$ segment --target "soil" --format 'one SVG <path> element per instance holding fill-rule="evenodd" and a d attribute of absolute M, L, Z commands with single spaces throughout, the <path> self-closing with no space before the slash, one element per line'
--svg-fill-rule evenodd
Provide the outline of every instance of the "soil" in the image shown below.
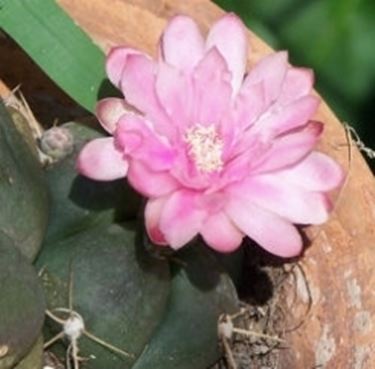
<path fill-rule="evenodd" d="M 222 344 L 225 355 L 221 361 L 210 369 L 276 369 L 280 367 L 279 362 L 281 350 L 290 350 L 287 342 L 284 338 L 286 333 L 298 328 L 303 323 L 304 315 L 299 322 L 293 322 L 294 326 L 288 326 L 288 313 L 282 309 L 283 304 L 281 302 L 285 295 L 284 288 L 297 287 L 295 274 L 296 270 L 303 275 L 303 271 L 297 260 L 281 260 L 267 253 L 249 240 L 249 245 L 245 245 L 245 252 L 243 273 L 238 288 L 241 305 L 242 314 L 233 320 L 233 325 L 245 331 L 240 333 L 234 333 L 226 346 Z M 306 305 L 305 317 L 309 310 L 309 304 Z M 308 287 L 306 279 L 306 291 Z"/>

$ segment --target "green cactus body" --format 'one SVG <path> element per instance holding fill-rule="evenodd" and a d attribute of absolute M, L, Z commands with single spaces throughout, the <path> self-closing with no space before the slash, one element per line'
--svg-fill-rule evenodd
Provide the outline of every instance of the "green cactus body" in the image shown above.
<path fill-rule="evenodd" d="M 219 316 L 224 313 L 234 313 L 238 308 L 238 302 L 236 293 L 231 280 L 218 263 L 215 257 L 207 250 L 205 245 L 199 243 L 193 246 L 182 250 L 175 255 L 176 262 L 172 264 L 172 282 L 171 295 L 168 308 L 155 333 L 142 354 L 138 359 L 132 369 L 205 369 L 219 358 L 221 354 L 217 334 Z"/>
<path fill-rule="evenodd" d="M 74 141 L 74 151 L 64 159 L 52 165 L 47 171 L 47 177 L 51 192 L 52 199 L 50 219 L 46 239 L 50 241 L 60 239 L 74 234 L 96 224 L 111 223 L 117 220 L 130 220 L 136 217 L 140 203 L 140 197 L 122 180 L 110 182 L 96 182 L 77 174 L 76 167 L 76 160 L 77 154 L 84 144 L 94 138 L 104 136 L 89 126 L 71 122 L 62 126 L 72 133 Z"/>
<path fill-rule="evenodd" d="M 0 369 L 7 369 L 11 368 L 21 360 L 29 351 L 38 338 L 43 324 L 45 307 L 43 291 L 39 280 L 33 268 L 21 253 L 13 245 L 12 240 L 3 235 L 0 238 L 0 353 Z"/>
<path fill-rule="evenodd" d="M 12 242 L 14 246 L 21 250 L 22 253 L 32 261 L 38 253 L 46 229 L 48 213 L 48 189 L 46 185 L 42 168 L 36 157 L 31 151 L 28 145 L 17 130 L 9 116 L 3 104 L 0 103 L 0 200 L 1 207 L 0 218 L 0 234 L 8 237 Z"/>
<path fill-rule="evenodd" d="M 217 320 L 221 314 L 235 311 L 237 304 L 237 296 L 231 281 L 215 255 L 199 242 L 175 254 L 170 262 L 163 258 L 152 256 L 148 250 L 142 231 L 136 228 L 134 220 L 140 204 L 138 195 L 125 188 L 123 180 L 110 183 L 100 183 L 78 176 L 75 167 L 77 153 L 85 142 L 101 135 L 90 127 L 70 123 L 63 126 L 74 135 L 75 147 L 73 153 L 47 170 L 47 175 L 51 190 L 52 208 L 47 236 L 36 265 L 44 270 L 42 277 L 50 311 L 57 308 L 70 308 L 69 295 L 72 296 L 72 310 L 82 317 L 86 330 L 105 342 L 106 346 L 98 344 L 84 334 L 77 340 L 79 355 L 90 359 L 81 366 L 87 369 L 148 369 L 155 368 L 204 369 L 220 357 L 217 333 Z M 48 317 L 45 330 L 47 340 L 62 331 L 62 326 Z M 71 341 L 65 339 L 50 347 L 64 361 Z M 129 351 L 131 358 L 116 352 L 112 348 Z M 66 319 L 66 315 L 58 317 Z"/>
<path fill-rule="evenodd" d="M 44 268 L 43 281 L 50 309 L 69 306 L 69 279 L 72 278 L 73 310 L 82 316 L 87 330 L 107 343 L 118 348 L 132 353 L 134 357 L 126 358 L 94 342 L 83 335 L 79 340 L 79 353 L 85 357 L 95 357 L 86 364 L 88 369 L 101 369 L 105 367 L 113 369 L 167 369 L 171 368 L 188 369 L 204 369 L 220 357 L 217 334 L 217 320 L 222 313 L 233 313 L 237 307 L 236 292 L 230 279 L 220 266 L 216 259 L 204 245 L 199 244 L 177 253 L 171 262 L 172 277 L 170 279 L 168 263 L 149 255 L 142 243 L 137 240 L 134 225 L 108 225 L 91 229 L 64 240 L 46 245 L 37 261 L 37 265 Z M 49 319 L 47 325 L 48 335 L 53 336 L 62 330 L 61 326 Z M 65 350 L 58 345 L 52 348 L 63 358 Z"/>
<path fill-rule="evenodd" d="M 37 261 L 37 265 L 44 268 L 43 281 L 50 309 L 59 308 L 68 308 L 69 283 L 71 277 L 72 283 L 73 309 L 83 317 L 87 330 L 109 344 L 138 356 L 150 339 L 165 310 L 170 288 L 169 266 L 167 262 L 150 256 L 145 250 L 141 242 L 137 242 L 133 223 L 121 226 L 112 224 L 93 228 L 69 238 L 45 245 L 41 254 Z M 79 341 L 80 354 L 86 357 L 96 356 L 90 362 L 89 368 L 101 368 L 122 369 L 131 367 L 134 359 L 117 354 L 84 336 Z M 49 319 L 47 326 L 52 333 L 58 333 L 62 327 Z"/>
<path fill-rule="evenodd" d="M 37 160 L 39 160 L 39 156 L 35 138 L 34 137 L 33 131 L 28 121 L 24 115 L 14 107 L 7 106 L 7 110 L 16 128 L 27 144 L 31 152 Z"/>
<path fill-rule="evenodd" d="M 13 369 L 42 369 L 43 367 L 43 337 L 41 334 L 29 352 Z"/>

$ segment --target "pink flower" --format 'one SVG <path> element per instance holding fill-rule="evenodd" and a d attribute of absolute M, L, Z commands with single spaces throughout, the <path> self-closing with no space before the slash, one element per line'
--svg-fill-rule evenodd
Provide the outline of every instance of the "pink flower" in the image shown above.
<path fill-rule="evenodd" d="M 85 145 L 77 161 L 80 173 L 97 180 L 112 180 L 126 176 L 131 185 L 148 199 L 145 211 L 146 228 L 151 239 L 158 244 L 168 244 L 173 248 L 178 249 L 200 234 L 209 246 L 222 252 L 229 252 L 239 247 L 244 236 L 250 237 L 269 252 L 286 257 L 298 254 L 302 247 L 301 236 L 293 224 L 321 224 L 327 220 L 330 208 L 327 192 L 340 185 L 343 178 L 342 169 L 329 157 L 313 150 L 322 133 L 324 124 L 311 120 L 319 104 L 319 98 L 312 94 L 313 76 L 311 70 L 292 67 L 288 64 L 286 52 L 278 52 L 264 58 L 245 75 L 248 52 L 247 38 L 243 23 L 234 14 L 228 14 L 213 25 L 205 41 L 195 22 L 187 16 L 177 16 L 170 21 L 160 41 L 160 55 L 157 61 L 136 50 L 122 47 L 113 49 L 108 55 L 106 68 L 110 80 L 122 90 L 126 100 L 114 98 L 104 99 L 98 103 L 97 114 L 102 125 L 113 137 L 97 139 Z"/>

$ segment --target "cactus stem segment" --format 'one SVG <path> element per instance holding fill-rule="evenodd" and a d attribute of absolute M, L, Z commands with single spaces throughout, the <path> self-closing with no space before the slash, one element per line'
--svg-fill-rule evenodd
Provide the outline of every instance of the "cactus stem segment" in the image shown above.
<path fill-rule="evenodd" d="M 38 121 L 34 115 L 29 105 L 24 96 L 20 90 L 20 85 L 17 85 L 11 92 L 4 100 L 5 106 L 13 109 L 21 115 L 25 121 L 27 128 L 24 127 L 20 121 L 13 118 L 16 124 L 17 128 L 21 132 L 25 132 L 25 129 L 31 132 L 32 142 L 27 141 L 27 142 L 33 150 L 36 149 L 36 153 L 40 162 L 44 165 L 50 163 L 50 158 L 39 149 L 35 143 L 39 141 L 43 134 L 44 130 L 42 126 Z M 23 134 L 24 138 L 27 136 Z"/>
<path fill-rule="evenodd" d="M 71 362 L 73 362 L 73 369 L 79 369 L 79 362 L 88 360 L 90 359 L 79 357 L 79 346 L 78 342 L 82 335 L 104 347 L 114 352 L 127 357 L 134 357 L 134 355 L 116 347 L 106 342 L 85 329 L 85 323 L 83 317 L 77 312 L 73 310 L 73 297 L 72 293 L 73 289 L 73 274 L 70 270 L 69 291 L 69 308 L 56 308 L 52 311 L 48 310 L 45 311 L 46 315 L 51 319 L 62 326 L 62 331 L 45 343 L 43 348 L 45 349 L 53 344 L 57 341 L 66 337 L 70 342 L 66 352 L 66 365 L 67 369 L 71 369 Z M 43 275 L 44 271 L 44 267 L 39 273 L 39 276 Z M 63 314 L 65 318 L 59 317 L 56 313 Z"/>
<path fill-rule="evenodd" d="M 51 319 L 62 326 L 63 330 L 44 344 L 44 349 L 46 349 L 57 341 L 66 337 L 67 337 L 70 342 L 66 352 L 66 365 L 68 369 L 72 368 L 71 367 L 70 361 L 73 361 L 73 369 L 79 369 L 79 362 L 89 359 L 78 357 L 79 349 L 78 342 L 81 336 L 83 335 L 95 342 L 112 351 L 127 357 L 134 357 L 134 355 L 129 353 L 114 346 L 97 337 L 85 329 L 84 321 L 81 315 L 73 310 L 62 308 L 58 308 L 53 310 L 55 311 L 46 310 L 46 315 Z M 68 314 L 68 318 L 63 319 L 56 315 L 54 312 L 58 312 Z"/>

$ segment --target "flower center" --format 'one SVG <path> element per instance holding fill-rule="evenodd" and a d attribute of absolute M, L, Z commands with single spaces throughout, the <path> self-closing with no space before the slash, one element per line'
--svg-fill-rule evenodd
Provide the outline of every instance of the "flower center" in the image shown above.
<path fill-rule="evenodd" d="M 196 124 L 196 125 L 188 129 L 185 136 L 185 142 L 187 142 L 189 146 L 188 153 L 190 157 L 194 162 L 197 169 L 202 172 L 211 173 L 216 171 L 220 171 L 223 167 L 223 162 L 221 158 L 223 147 L 223 141 L 218 135 L 214 126 L 215 125 L 203 126 L 200 124 Z"/>

